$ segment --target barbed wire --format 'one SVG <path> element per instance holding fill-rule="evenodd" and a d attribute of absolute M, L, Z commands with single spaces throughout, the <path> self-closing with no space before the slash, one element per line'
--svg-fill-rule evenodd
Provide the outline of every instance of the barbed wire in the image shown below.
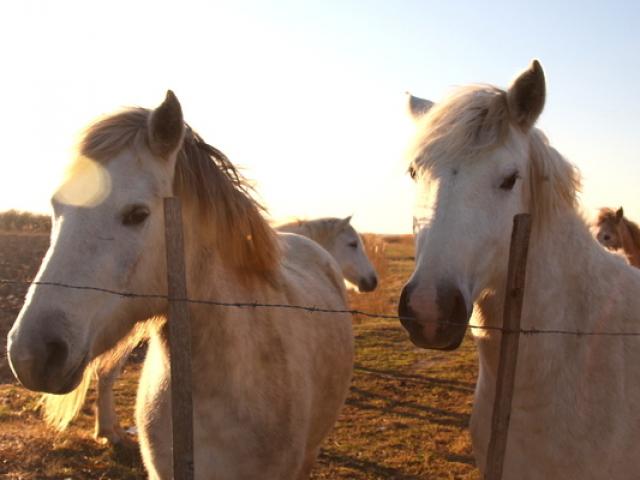
<path fill-rule="evenodd" d="M 334 309 L 322 307 L 291 304 L 252 302 L 232 302 L 207 299 L 173 298 L 165 294 L 139 293 L 129 292 L 92 286 L 83 286 L 51 281 L 35 281 L 0 279 L 0 285 L 16 285 L 29 286 L 34 285 L 55 287 L 78 290 L 95 291 L 128 298 L 137 298 L 158 299 L 171 301 L 184 302 L 191 304 L 236 308 L 269 308 L 286 309 L 328 314 L 335 313 L 356 315 L 369 318 L 391 320 L 416 320 L 410 317 L 404 317 L 396 315 L 373 312 L 357 309 Z M 581 337 L 586 336 L 625 337 L 640 337 L 640 331 L 621 332 L 603 331 L 590 331 L 563 329 L 522 328 L 518 329 L 509 329 L 498 326 L 470 324 L 466 325 L 454 322 L 439 320 L 429 320 L 428 323 L 461 327 L 466 326 L 473 329 L 489 331 L 497 331 L 508 334 L 517 333 L 527 336 L 532 335 L 561 335 Z M 3 313 L 18 313 L 19 309 L 12 310 L 0 309 Z"/>

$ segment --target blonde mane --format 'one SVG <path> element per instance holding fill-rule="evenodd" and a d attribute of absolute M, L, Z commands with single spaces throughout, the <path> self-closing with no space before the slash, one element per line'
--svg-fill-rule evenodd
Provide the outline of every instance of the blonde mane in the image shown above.
<path fill-rule="evenodd" d="M 420 121 L 420 134 L 409 153 L 414 168 L 433 167 L 435 162 L 456 159 L 471 161 L 479 155 L 484 154 L 507 144 L 510 136 L 518 133 L 510 120 L 506 92 L 493 86 L 481 85 L 473 85 L 460 89 L 443 102 L 436 104 Z M 549 143 L 545 135 L 539 129 L 533 128 L 526 134 L 529 148 L 530 183 L 528 186 L 534 225 L 543 225 L 559 211 L 568 209 L 577 210 L 577 194 L 580 189 L 580 177 L 577 169 L 559 154 Z"/>
<path fill-rule="evenodd" d="M 330 248 L 338 235 L 347 228 L 350 224 L 339 218 L 319 218 L 321 219 L 307 220 L 299 219 L 290 223 L 279 225 L 276 230 L 283 231 L 289 231 L 304 230 L 306 236 L 310 238 L 325 248 Z"/>
<path fill-rule="evenodd" d="M 182 199 L 184 208 L 195 208 L 200 222 L 204 225 L 220 254 L 220 258 L 231 267 L 243 274 L 256 274 L 267 278 L 271 277 L 280 259 L 280 250 L 275 233 L 262 216 L 264 209 L 252 196 L 252 186 L 222 152 L 209 145 L 187 125 L 182 146 L 178 153 L 173 182 L 173 194 Z M 101 163 L 106 163 L 122 150 L 128 147 L 148 147 L 147 128 L 150 111 L 143 108 L 131 108 L 100 120 L 88 127 L 79 143 L 79 155 Z"/>

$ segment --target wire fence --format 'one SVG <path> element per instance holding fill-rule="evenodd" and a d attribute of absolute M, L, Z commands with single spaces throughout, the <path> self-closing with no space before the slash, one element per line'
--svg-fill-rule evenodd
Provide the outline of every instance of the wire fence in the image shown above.
<path fill-rule="evenodd" d="M 357 309 L 336 309 L 314 306 L 274 303 L 252 302 L 236 302 L 207 299 L 173 298 L 165 294 L 151 293 L 136 293 L 98 287 L 75 285 L 59 282 L 0 279 L 0 285 L 19 285 L 28 287 L 32 285 L 48 286 L 76 290 L 95 291 L 127 298 L 138 298 L 185 302 L 191 304 L 233 308 L 272 309 L 285 309 L 303 311 L 322 314 L 348 314 L 376 319 L 391 320 L 413 320 L 412 318 Z M 611 337 L 640 337 L 640 331 L 590 331 L 584 330 L 531 328 L 510 329 L 499 326 L 481 325 L 469 323 L 468 328 L 487 331 L 496 331 L 509 334 L 518 333 L 526 336 L 541 335 L 560 335 L 582 337 L 594 336 Z M 428 320 L 429 323 L 461 327 L 460 323 L 441 320 Z M 19 309 L 0 309 L 0 311 L 13 314 L 18 313 Z"/>

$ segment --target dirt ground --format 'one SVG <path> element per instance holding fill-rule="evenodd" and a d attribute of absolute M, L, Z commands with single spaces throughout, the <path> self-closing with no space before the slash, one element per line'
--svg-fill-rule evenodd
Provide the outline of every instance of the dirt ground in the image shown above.
<path fill-rule="evenodd" d="M 414 348 L 398 322 L 356 317 L 354 323 L 357 350 L 354 377 L 349 398 L 334 431 L 326 441 L 312 479 L 480 479 L 471 452 L 468 425 L 477 370 L 475 350 L 469 337 L 456 352 L 434 352 Z M 20 387 L 9 371 L 4 346 L 0 354 L 0 479 L 134 479 L 145 478 L 136 448 L 114 447 L 96 442 L 93 438 L 92 392 L 81 415 L 66 432 L 56 432 L 41 422 L 37 395 Z M 353 308 L 394 314 L 400 288 L 413 269 L 412 241 L 410 237 L 382 237 L 368 236 L 366 242 L 380 275 L 380 288 L 372 294 L 351 294 Z M 0 233 L 0 279 L 32 279 L 48 244 L 46 235 Z M 140 364 L 130 363 L 116 386 L 116 402 L 123 424 L 127 427 L 133 425 L 132 413 Z M 27 291 L 25 285 L 0 285 L 0 337 L 2 344 Z"/>

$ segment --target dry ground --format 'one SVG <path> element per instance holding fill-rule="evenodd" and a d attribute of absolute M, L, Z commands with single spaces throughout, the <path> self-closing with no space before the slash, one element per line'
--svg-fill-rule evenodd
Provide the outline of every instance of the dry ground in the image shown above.
<path fill-rule="evenodd" d="M 467 429 L 477 369 L 475 350 L 468 338 L 457 352 L 450 353 L 419 350 L 412 346 L 398 322 L 356 317 L 355 328 L 357 350 L 355 372 L 350 396 L 333 433 L 327 440 L 312 479 L 479 479 L 474 466 Z M 145 478 L 135 449 L 116 448 L 96 443 L 92 437 L 91 398 L 82 414 L 68 432 L 58 433 L 45 426 L 40 418 L 37 403 L 38 396 L 18 386 L 7 367 L 4 346 L 0 355 L 0 478 L 23 479 L 132 479 Z M 352 305 L 357 308 L 395 314 L 397 297 L 413 266 L 411 237 L 368 237 L 365 241 L 381 274 L 381 287 L 373 294 L 351 295 Z M 49 240 L 44 235 L 0 233 L 0 279 L 32 279 Z M 132 412 L 139 364 L 130 364 L 116 388 L 117 405 L 125 426 L 132 425 Z M 26 287 L 0 285 L 0 337 L 2 344 L 20 306 Z"/>

